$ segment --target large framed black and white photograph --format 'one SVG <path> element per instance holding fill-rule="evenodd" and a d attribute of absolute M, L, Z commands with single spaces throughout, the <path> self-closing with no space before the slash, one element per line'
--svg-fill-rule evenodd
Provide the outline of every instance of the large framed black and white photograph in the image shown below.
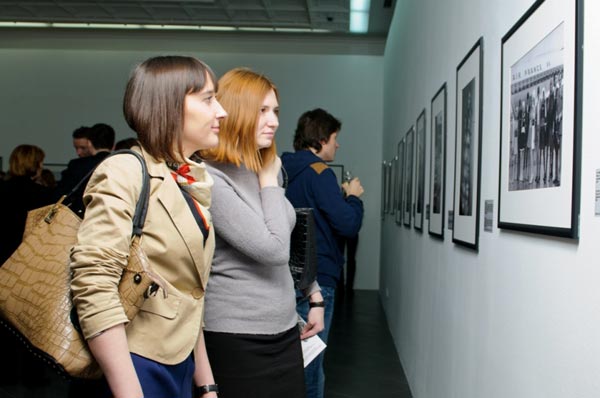
<path fill-rule="evenodd" d="M 481 129 L 483 86 L 483 38 L 480 38 L 457 67 L 456 78 L 456 113 L 454 199 L 454 209 L 453 242 L 477 250 L 479 234 L 479 204 L 481 157 Z"/>
<path fill-rule="evenodd" d="M 444 238 L 445 190 L 446 158 L 446 139 L 447 133 L 446 116 L 447 112 L 446 107 L 447 93 L 446 84 L 444 83 L 434 96 L 431 102 L 431 120 L 430 124 L 431 134 L 430 159 L 429 202 L 429 234 L 442 239 Z"/>
<path fill-rule="evenodd" d="M 413 199 L 413 166 L 414 144 L 414 126 L 411 126 L 405 136 L 404 172 L 403 205 L 404 207 L 403 222 L 405 226 L 410 227 L 412 219 Z"/>
<path fill-rule="evenodd" d="M 532 6 L 502 39 L 501 92 L 501 127 L 498 214 L 498 227 L 578 239 L 578 220 L 579 216 L 582 59 L 582 0 L 542 0 L 535 2 Z"/>
<path fill-rule="evenodd" d="M 404 177 L 404 170 L 405 138 L 402 138 L 399 142 L 397 146 L 397 170 L 396 177 L 397 181 L 396 185 L 397 189 L 396 196 L 397 194 L 397 208 L 395 220 L 398 225 L 402 225 L 403 213 L 403 199 Z"/>
<path fill-rule="evenodd" d="M 426 112 L 424 108 L 417 119 L 416 128 L 415 168 L 416 166 L 415 175 L 415 197 L 414 201 L 415 205 L 415 211 L 414 228 L 417 230 L 422 231 L 423 227 L 423 222 L 425 210 L 425 195 L 426 149 Z"/>

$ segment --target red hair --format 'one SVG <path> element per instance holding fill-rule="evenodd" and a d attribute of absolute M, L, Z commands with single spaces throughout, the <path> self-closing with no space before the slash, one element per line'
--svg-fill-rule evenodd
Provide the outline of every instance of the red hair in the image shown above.
<path fill-rule="evenodd" d="M 275 141 L 269 148 L 257 149 L 256 136 L 261 107 L 265 98 L 272 89 L 278 101 L 279 99 L 277 88 L 268 78 L 247 68 L 237 68 L 231 70 L 221 77 L 218 83 L 219 88 L 217 98 L 229 116 L 220 123 L 219 146 L 213 149 L 202 151 L 202 156 L 208 159 L 223 163 L 231 163 L 239 166 L 242 162 L 250 170 L 256 172 L 260 171 L 264 164 L 269 164 L 277 154 Z"/>

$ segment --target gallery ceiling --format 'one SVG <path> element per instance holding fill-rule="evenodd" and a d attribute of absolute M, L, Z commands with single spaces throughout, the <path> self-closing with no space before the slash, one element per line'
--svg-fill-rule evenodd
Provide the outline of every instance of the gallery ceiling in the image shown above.
<path fill-rule="evenodd" d="M 259 30 L 292 31 L 299 29 L 304 31 L 346 33 L 350 31 L 350 21 L 351 4 L 350 0 L 189 0 L 185 1 L 173 0 L 105 0 L 101 1 L 85 0 L 28 0 L 10 1 L 0 0 L 0 21 L 7 22 L 81 23 L 177 25 L 200 26 L 204 28 L 234 28 L 238 30 Z M 395 2 L 391 0 L 370 0 L 368 34 L 386 35 L 390 24 Z"/>

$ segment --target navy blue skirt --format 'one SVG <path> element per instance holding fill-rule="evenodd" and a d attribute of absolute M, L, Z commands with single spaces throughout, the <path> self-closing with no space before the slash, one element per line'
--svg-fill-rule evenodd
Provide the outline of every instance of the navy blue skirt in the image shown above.
<path fill-rule="evenodd" d="M 138 355 L 132 353 L 131 355 L 134 367 L 143 390 L 144 398 L 196 398 L 192 396 L 193 376 L 195 368 L 195 364 L 193 354 L 181 363 L 173 365 L 165 365 Z M 75 380 L 71 383 L 68 394 L 69 398 L 110 398 L 113 396 L 105 378 L 97 380 Z"/>

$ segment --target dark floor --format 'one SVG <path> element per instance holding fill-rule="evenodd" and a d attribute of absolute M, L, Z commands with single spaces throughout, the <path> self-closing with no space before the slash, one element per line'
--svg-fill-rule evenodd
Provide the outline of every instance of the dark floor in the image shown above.
<path fill-rule="evenodd" d="M 412 398 L 412 396 L 390 335 L 385 316 L 376 291 L 357 290 L 352 297 L 338 298 L 325 361 L 326 385 L 325 398 L 375 397 L 380 398 Z M 30 363 L 27 377 L 25 377 L 23 361 L 15 360 L 16 353 L 6 347 L 1 354 L 2 364 L 0 371 L 0 398 L 64 398 L 68 397 L 67 382 L 58 376 L 50 369 L 40 362 L 32 368 Z M 12 337 L 0 332 L 0 339 L 5 342 Z"/>
<path fill-rule="evenodd" d="M 410 390 L 389 331 L 386 318 L 377 291 L 356 290 L 352 296 L 340 296 L 336 298 L 336 306 L 325 359 L 325 372 L 326 376 L 325 391 L 325 398 L 352 398 L 356 397 L 399 398 L 413 398 Z"/>

